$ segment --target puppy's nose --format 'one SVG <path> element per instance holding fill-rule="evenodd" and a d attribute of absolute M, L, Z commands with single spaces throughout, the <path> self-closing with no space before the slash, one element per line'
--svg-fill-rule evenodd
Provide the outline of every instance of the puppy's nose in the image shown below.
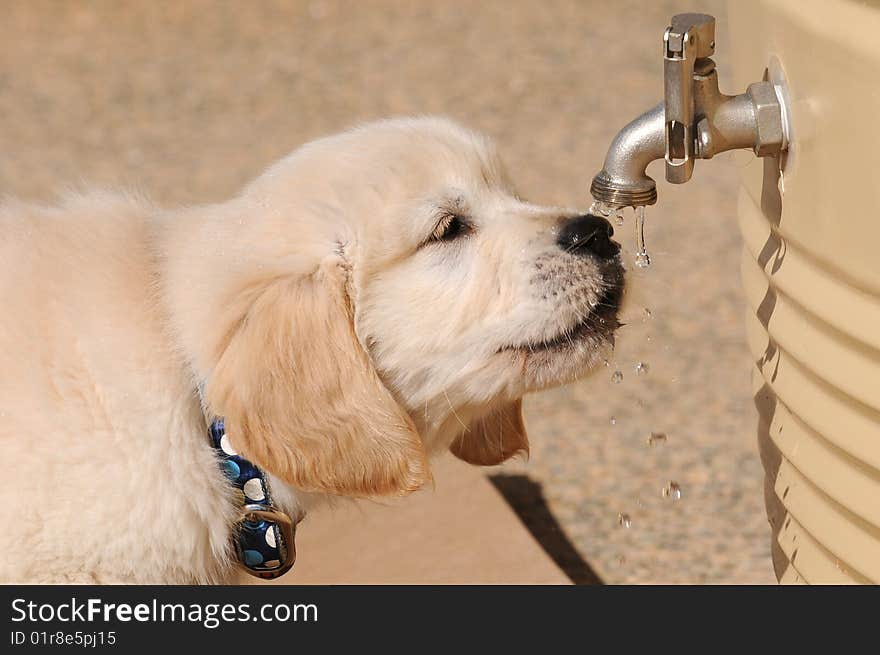
<path fill-rule="evenodd" d="M 614 231 L 612 226 L 606 219 L 589 214 L 568 219 L 562 226 L 557 241 L 558 246 L 568 252 L 573 252 L 583 254 L 591 254 L 603 258 L 612 258 L 619 252 L 620 246 L 611 240 Z"/>

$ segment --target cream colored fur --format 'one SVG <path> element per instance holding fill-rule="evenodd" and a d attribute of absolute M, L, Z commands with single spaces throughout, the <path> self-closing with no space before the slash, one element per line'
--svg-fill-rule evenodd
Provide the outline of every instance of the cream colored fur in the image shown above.
<path fill-rule="evenodd" d="M 170 211 L 135 197 L 97 192 L 68 197 L 55 208 L 8 201 L 0 209 L 0 443 L 4 457 L 0 581 L 202 583 L 231 581 L 230 531 L 236 517 L 230 493 L 207 442 L 206 425 L 197 389 L 203 384 L 209 413 L 227 417 L 227 431 L 238 450 L 267 470 L 278 503 L 294 516 L 332 496 L 363 497 L 409 493 L 431 479 L 428 457 L 447 450 L 474 464 L 494 464 L 528 448 L 518 400 L 525 392 L 572 380 L 590 367 L 609 343 L 613 329 L 605 327 L 548 346 L 587 320 L 609 282 L 599 263 L 564 252 L 556 244 L 558 225 L 576 212 L 531 205 L 516 198 L 491 146 L 485 139 L 442 119 L 406 119 L 375 123 L 306 145 L 275 165 L 230 201 Z M 467 234 L 447 241 L 430 238 L 451 214 L 467 217 Z"/>

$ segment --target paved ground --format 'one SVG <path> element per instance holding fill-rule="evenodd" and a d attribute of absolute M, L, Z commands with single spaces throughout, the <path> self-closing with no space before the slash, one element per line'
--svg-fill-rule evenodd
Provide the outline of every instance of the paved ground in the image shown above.
<path fill-rule="evenodd" d="M 661 98 L 660 38 L 671 14 L 701 8 L 724 19 L 719 2 L 592 2 L 573 0 L 465 2 L 153 2 L 55 2 L 34 0 L 5 3 L 0 30 L 0 116 L 0 191 L 45 200 L 61 182 L 136 185 L 165 203 L 222 200 L 273 160 L 308 139 L 366 119 L 395 114 L 446 113 L 495 137 L 524 195 L 538 201 L 586 206 L 589 184 L 616 129 Z M 588 582 L 594 572 L 606 582 L 772 582 L 755 437 L 738 267 L 740 244 L 735 224 L 736 159 L 721 157 L 699 166 L 692 182 L 678 189 L 661 182 L 659 205 L 649 211 L 648 239 L 655 266 L 632 277 L 629 325 L 622 331 L 615 363 L 581 384 L 530 398 L 526 405 L 534 449 L 529 464 L 505 467 L 504 474 L 528 476 L 497 481 L 529 519 L 537 507 L 559 521 L 530 521 L 565 563 L 584 558 L 589 571 L 574 578 Z M 720 29 L 717 52 L 724 86 L 726 32 Z M 664 499 L 661 491 L 670 480 L 680 484 L 681 500 Z M 651 431 L 667 433 L 666 444 L 645 445 Z M 618 234 L 631 247 L 632 224 Z M 618 525 L 619 512 L 630 515 L 630 528 Z M 636 376 L 636 362 L 648 362 L 648 373 Z M 614 369 L 624 373 L 620 385 L 610 382 Z M 643 321 L 642 307 L 649 307 L 653 317 Z"/>

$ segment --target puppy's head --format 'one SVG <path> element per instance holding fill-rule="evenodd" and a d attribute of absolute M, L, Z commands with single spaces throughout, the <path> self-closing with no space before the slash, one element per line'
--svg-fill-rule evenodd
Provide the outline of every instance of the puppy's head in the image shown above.
<path fill-rule="evenodd" d="M 494 464 L 528 448 L 519 405 L 523 393 L 571 381 L 586 372 L 612 343 L 624 275 L 610 225 L 603 219 L 570 210 L 532 205 L 516 197 L 489 142 L 443 119 L 383 121 L 307 145 L 266 172 L 216 221 L 237 224 L 235 252 L 215 282 L 223 289 L 224 318 L 204 359 L 211 409 L 226 417 L 227 428 L 239 451 L 300 489 L 358 496 L 408 492 L 430 479 L 426 454 L 447 448 L 471 463 Z"/>

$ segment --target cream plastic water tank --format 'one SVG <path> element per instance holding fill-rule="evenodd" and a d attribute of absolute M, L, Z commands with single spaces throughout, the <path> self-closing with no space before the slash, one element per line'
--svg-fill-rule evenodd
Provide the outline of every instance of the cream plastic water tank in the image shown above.
<path fill-rule="evenodd" d="M 880 164 L 880 1 L 832 0 L 731 0 L 728 4 L 728 39 L 733 69 L 732 89 L 742 88 L 765 72 L 769 79 L 786 81 L 791 128 L 791 150 L 785 161 L 753 158 L 743 166 L 738 211 L 744 242 L 742 276 L 748 302 L 747 331 L 754 362 L 754 394 L 758 415 L 758 436 L 765 473 L 765 498 L 771 527 L 774 567 L 781 583 L 880 583 Z"/>

